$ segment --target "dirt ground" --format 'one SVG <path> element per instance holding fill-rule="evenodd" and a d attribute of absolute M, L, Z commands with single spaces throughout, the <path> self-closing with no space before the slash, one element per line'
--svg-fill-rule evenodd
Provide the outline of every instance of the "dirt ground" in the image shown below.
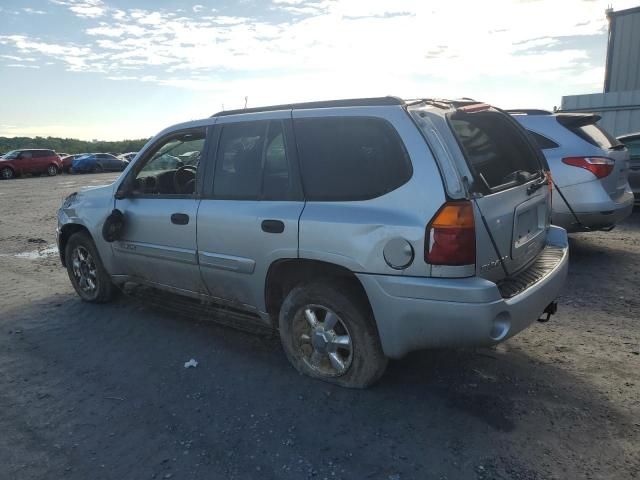
<path fill-rule="evenodd" d="M 640 212 L 613 231 L 572 236 L 570 276 L 556 316 L 547 324 L 537 324 L 495 349 L 426 351 L 392 362 L 379 385 L 364 391 L 345 390 L 300 376 L 288 364 L 277 340 L 243 333 L 208 322 L 176 317 L 126 296 L 109 305 L 86 305 L 75 294 L 52 246 L 55 241 L 55 213 L 64 196 L 82 186 L 107 183 L 116 177 L 111 174 L 16 179 L 0 183 L 0 479 L 305 479 L 625 479 L 640 478 L 640 226 Z M 194 357 L 200 364 L 185 370 L 183 363 Z"/>

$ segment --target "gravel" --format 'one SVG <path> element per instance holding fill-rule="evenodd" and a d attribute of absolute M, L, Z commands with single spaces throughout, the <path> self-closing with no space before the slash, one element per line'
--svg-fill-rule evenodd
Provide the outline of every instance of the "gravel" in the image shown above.
<path fill-rule="evenodd" d="M 572 235 L 570 272 L 557 315 L 493 349 L 423 351 L 392 362 L 378 386 L 364 391 L 344 390 L 298 375 L 288 364 L 275 337 L 251 335 L 208 322 L 181 317 L 152 308 L 143 301 L 124 296 L 108 305 L 88 305 L 77 299 L 51 245 L 55 243 L 55 212 L 63 198 L 83 185 L 96 185 L 116 178 L 110 174 L 16 179 L 0 182 L 0 296 L 0 478 L 19 479 L 221 478 L 230 479 L 563 479 L 568 478 L 627 479 L 640 477 L 640 300 L 636 292 L 640 281 L 640 212 L 611 232 Z M 185 370 L 184 362 L 194 357 L 199 367 Z"/>

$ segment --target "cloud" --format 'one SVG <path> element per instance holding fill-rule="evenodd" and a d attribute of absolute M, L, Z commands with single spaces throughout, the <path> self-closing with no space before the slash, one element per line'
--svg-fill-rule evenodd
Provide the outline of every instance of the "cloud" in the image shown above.
<path fill-rule="evenodd" d="M 501 82 L 510 78 L 516 88 L 518 82 L 564 82 L 568 85 L 597 85 L 599 64 L 586 49 L 563 47 L 563 39 L 567 37 L 603 35 L 607 27 L 604 11 L 606 0 L 586 2 L 579 0 L 521 2 L 498 0 L 490 3 L 465 1 L 431 2 L 408 0 L 273 0 L 267 6 L 279 14 L 276 20 L 229 15 L 226 9 L 207 11 L 199 3 L 186 10 L 115 8 L 100 0 L 49 0 L 85 21 L 83 42 L 51 41 L 20 35 L 0 35 L 0 43 L 12 48 L 14 56 L 41 55 L 44 60 L 63 63 L 70 71 L 100 72 L 113 81 L 134 81 L 211 92 L 221 95 L 238 95 L 271 89 L 285 102 L 294 93 L 328 96 L 350 92 L 429 94 L 428 88 L 465 90 L 485 81 Z M 298 90 L 296 81 L 304 82 Z"/>
<path fill-rule="evenodd" d="M 8 64 L 5 66 L 15 68 L 25 68 L 38 69 L 41 68 L 37 65 L 33 65 L 17 64 Z"/>
<path fill-rule="evenodd" d="M 29 14 L 35 14 L 42 15 L 48 13 L 42 10 L 38 10 L 28 7 L 24 7 L 26 8 L 22 8 L 22 11 Z"/>
<path fill-rule="evenodd" d="M 100 0 L 49 0 L 51 3 L 67 7 L 72 12 L 79 17 L 90 18 L 97 18 L 103 16 L 107 9 L 104 3 Z"/>

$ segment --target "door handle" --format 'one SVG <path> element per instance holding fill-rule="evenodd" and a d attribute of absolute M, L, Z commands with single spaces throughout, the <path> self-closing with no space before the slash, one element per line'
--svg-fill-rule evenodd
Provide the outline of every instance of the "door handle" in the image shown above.
<path fill-rule="evenodd" d="M 262 221 L 261 226 L 262 230 L 267 233 L 282 233 L 285 228 L 284 222 L 278 220 L 274 220 L 270 219 Z"/>
<path fill-rule="evenodd" d="M 187 214 L 181 213 L 175 213 L 171 215 L 171 221 L 173 224 L 180 225 L 187 225 L 189 222 L 189 217 Z"/>

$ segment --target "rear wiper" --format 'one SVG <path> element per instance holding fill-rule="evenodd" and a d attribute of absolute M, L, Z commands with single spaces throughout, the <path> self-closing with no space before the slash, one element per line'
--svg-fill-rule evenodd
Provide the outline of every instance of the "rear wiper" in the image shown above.
<path fill-rule="evenodd" d="M 626 145 L 624 143 L 620 143 L 615 145 L 614 145 L 610 147 L 609 146 L 609 150 L 622 150 L 626 149 Z"/>

